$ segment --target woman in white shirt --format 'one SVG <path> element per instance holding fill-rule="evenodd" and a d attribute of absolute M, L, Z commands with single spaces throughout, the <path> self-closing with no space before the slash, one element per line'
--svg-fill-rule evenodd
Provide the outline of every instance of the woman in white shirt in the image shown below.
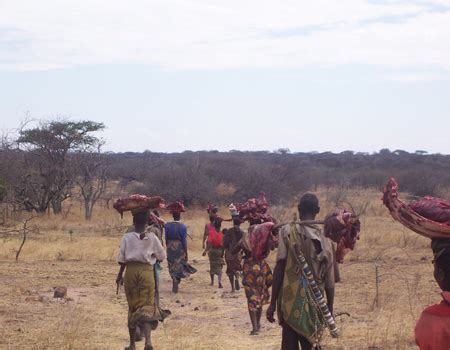
<path fill-rule="evenodd" d="M 121 242 L 117 260 L 120 265 L 120 269 L 116 281 L 118 283 L 124 282 L 126 296 L 129 308 L 128 317 L 128 324 L 130 339 L 130 345 L 124 349 L 129 350 L 135 350 L 135 336 L 137 327 L 144 331 L 145 338 L 145 346 L 144 350 L 152 350 L 151 339 L 151 329 L 156 329 L 158 321 L 162 320 L 163 317 L 158 306 L 155 302 L 155 287 L 154 264 L 158 261 L 163 261 L 166 257 L 165 251 L 159 239 L 152 233 L 145 233 L 148 217 L 148 210 L 132 210 L 133 221 L 135 228 L 133 232 L 129 232 L 124 235 Z"/>

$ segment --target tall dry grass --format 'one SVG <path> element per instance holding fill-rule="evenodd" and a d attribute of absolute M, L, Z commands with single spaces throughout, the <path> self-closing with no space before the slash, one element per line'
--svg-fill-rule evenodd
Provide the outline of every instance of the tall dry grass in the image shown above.
<path fill-rule="evenodd" d="M 65 218 L 49 215 L 34 218 L 32 222 L 40 228 L 39 234 L 31 234 L 22 251 L 19 264 L 12 263 L 21 240 L 20 236 L 9 236 L 0 240 L 0 260 L 9 267 L 9 275 L 4 282 L 0 275 L 0 295 L 6 296 L 0 303 L 0 320 L 11 322 L 0 333 L 0 345 L 21 341 L 16 332 L 15 319 L 25 318 L 20 327 L 28 342 L 33 341 L 33 349 L 88 349 L 117 348 L 126 341 L 126 329 L 123 322 L 117 319 L 125 310 L 126 302 L 111 291 L 116 270 L 115 259 L 123 231 L 131 222 L 131 216 L 126 213 L 122 219 L 114 210 L 96 208 L 92 222 L 84 222 L 82 209 L 72 205 L 72 209 Z M 414 348 L 413 328 L 422 308 L 439 300 L 438 289 L 433 281 L 429 240 L 411 232 L 392 220 L 380 201 L 380 192 L 355 189 L 343 192 L 339 189 L 320 189 L 317 193 L 321 202 L 320 219 L 337 205 L 349 206 L 344 202 L 350 202 L 355 209 L 364 211 L 361 216 L 362 225 L 361 238 L 355 250 L 349 254 L 341 268 L 342 282 L 336 286 L 336 311 L 348 311 L 352 316 L 337 318 L 344 335 L 336 340 L 325 336 L 324 342 L 329 348 L 360 349 L 376 346 L 386 349 L 405 349 Z M 207 218 L 206 212 L 203 208 L 190 209 L 182 216 L 191 237 L 189 241 L 190 257 L 196 261 L 200 271 L 194 278 L 186 282 L 178 298 L 184 302 L 193 304 L 182 308 L 166 289 L 165 301 L 175 312 L 167 324 L 155 333 L 157 345 L 164 349 L 198 349 L 249 348 L 278 349 L 280 333 L 277 325 L 267 325 L 262 338 L 247 338 L 247 318 L 243 293 L 235 300 L 221 297 L 208 287 L 207 263 L 201 256 L 201 239 Z M 100 294 L 93 299 L 80 297 L 80 303 L 62 307 L 52 304 L 46 307 L 38 303 L 31 304 L 25 301 L 31 285 L 40 293 L 60 281 L 67 283 L 74 293 L 85 288 Z M 272 207 L 270 212 L 282 222 L 289 222 L 295 213 L 296 202 Z M 381 272 L 381 282 L 379 286 L 379 308 L 375 307 L 375 265 Z M 31 317 L 9 315 L 10 310 L 23 310 L 37 314 Z M 209 339 L 204 336 L 212 329 L 217 336 Z M 230 215 L 224 206 L 220 213 L 224 218 Z M 193 305 L 199 305 L 200 311 L 192 312 Z M 170 221 L 170 216 L 164 212 L 163 218 Z M 164 281 L 168 285 L 168 276 L 165 270 Z M 273 253 L 269 264 L 274 265 Z"/>

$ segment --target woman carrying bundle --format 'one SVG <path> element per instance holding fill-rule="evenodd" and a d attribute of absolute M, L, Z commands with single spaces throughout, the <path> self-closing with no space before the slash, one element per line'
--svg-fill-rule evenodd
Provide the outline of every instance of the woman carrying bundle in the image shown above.
<path fill-rule="evenodd" d="M 266 213 L 268 208 L 268 204 L 263 193 L 256 199 L 249 199 L 246 203 L 237 205 L 241 221 L 249 221 L 250 227 L 232 253 L 243 252 L 243 278 L 242 282 L 244 287 L 247 300 L 247 304 L 252 327 L 251 335 L 258 335 L 261 328 L 261 318 L 263 305 L 269 304 L 270 294 L 269 290 L 272 285 L 272 272 L 266 260 L 271 250 L 275 249 L 276 243 L 275 239 L 271 231 L 274 219 Z"/>
<path fill-rule="evenodd" d="M 122 239 L 117 260 L 120 265 L 120 269 L 116 281 L 119 284 L 123 282 L 129 309 L 128 314 L 128 324 L 130 340 L 130 345 L 124 349 L 129 350 L 135 350 L 136 330 L 138 326 L 145 335 L 145 350 L 149 350 L 153 349 L 151 342 L 151 329 L 156 329 L 158 321 L 163 320 L 164 316 L 155 301 L 155 285 L 154 266 L 157 261 L 163 261 L 166 257 L 165 252 L 158 238 L 152 233 L 145 233 L 148 216 L 148 211 L 145 209 L 134 209 L 132 212 L 133 216 L 134 230 L 125 234 Z"/>
<path fill-rule="evenodd" d="M 172 291 L 174 293 L 178 293 L 179 285 L 182 279 L 187 277 L 196 272 L 196 269 L 188 264 L 187 230 L 186 225 L 181 222 L 181 213 L 186 211 L 182 202 L 174 202 L 165 208 L 173 215 L 173 221 L 165 224 L 164 226 L 165 230 L 165 238 L 167 250 L 167 261 L 168 259 L 169 272 L 173 282 Z"/>
<path fill-rule="evenodd" d="M 239 252 L 235 254 L 234 251 L 235 248 L 239 243 L 243 236 L 244 232 L 240 228 L 241 221 L 237 212 L 235 208 L 233 212 L 232 210 L 233 227 L 229 229 L 223 231 L 223 246 L 225 253 L 225 259 L 227 267 L 226 272 L 229 278 L 231 286 L 233 292 L 240 289 L 239 280 L 239 276 L 242 269 L 242 254 Z"/>
<path fill-rule="evenodd" d="M 207 253 L 209 258 L 210 266 L 210 277 L 211 281 L 210 285 L 213 286 L 214 284 L 214 276 L 217 275 L 218 277 L 218 287 L 223 288 L 221 281 L 224 262 L 223 255 L 224 257 L 223 240 L 223 232 L 221 231 L 221 227 L 222 219 L 216 215 L 212 225 L 208 225 L 208 233 L 206 243 L 206 248 L 203 254 L 204 257 Z"/>
<path fill-rule="evenodd" d="M 434 277 L 441 290 L 442 301 L 438 304 L 430 306 L 423 311 L 417 324 L 415 330 L 416 342 L 420 349 L 441 350 L 450 349 L 450 238 L 433 238 L 431 245 L 434 257 Z"/>

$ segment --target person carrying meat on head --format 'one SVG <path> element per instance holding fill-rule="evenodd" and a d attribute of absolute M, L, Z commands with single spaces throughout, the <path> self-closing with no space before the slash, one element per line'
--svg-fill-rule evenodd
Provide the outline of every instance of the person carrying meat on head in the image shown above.
<path fill-rule="evenodd" d="M 325 237 L 320 228 L 315 225 L 300 225 L 296 223 L 281 226 L 279 233 L 279 242 L 277 254 L 277 260 L 274 272 L 272 295 L 270 305 L 267 311 L 267 318 L 270 322 L 274 322 L 274 312 L 278 308 L 278 318 L 282 328 L 282 342 L 281 349 L 286 350 L 292 350 L 299 349 L 299 342 L 302 350 L 312 349 L 316 343 L 324 326 L 319 310 L 313 304 L 313 296 L 307 286 L 307 281 L 301 274 L 296 257 L 296 248 L 300 250 L 311 270 L 315 280 L 322 292 L 325 290 L 328 308 L 332 315 L 334 296 L 334 256 L 331 241 Z M 308 220 L 314 220 L 320 210 L 318 197 L 311 193 L 307 193 L 302 196 L 298 205 L 298 210 L 301 221 Z"/>
<path fill-rule="evenodd" d="M 174 293 L 178 293 L 179 285 L 182 279 L 187 277 L 196 272 L 196 269 L 191 266 L 188 262 L 187 231 L 186 225 L 181 222 L 181 213 L 186 211 L 182 202 L 175 202 L 165 207 L 173 215 L 173 221 L 165 224 L 164 226 L 165 232 L 165 237 L 167 252 L 167 261 L 168 259 L 169 272 L 173 282 L 172 291 Z"/>
<path fill-rule="evenodd" d="M 263 192 L 258 199 L 249 199 L 246 203 L 237 205 L 241 221 L 249 221 L 250 225 L 247 232 L 245 232 L 239 244 L 232 250 L 234 254 L 243 253 L 243 261 L 242 266 L 243 272 L 242 282 L 247 300 L 247 305 L 252 327 L 250 335 L 258 335 L 261 328 L 261 318 L 263 305 L 268 304 L 270 296 L 269 290 L 272 284 L 272 272 L 266 260 L 271 250 L 275 249 L 276 243 L 276 237 L 273 236 L 271 230 L 274 223 L 274 219 L 266 213 L 268 205 Z"/>
<path fill-rule="evenodd" d="M 442 291 L 442 301 L 438 304 L 433 305 L 425 309 L 422 313 L 416 325 L 415 332 L 416 344 L 423 350 L 445 350 L 450 349 L 450 238 L 433 238 L 431 246 L 434 256 L 434 277 Z"/>
<path fill-rule="evenodd" d="M 214 276 L 217 275 L 218 277 L 218 287 L 223 288 L 221 280 L 222 276 L 222 271 L 224 263 L 223 256 L 224 256 L 223 241 L 223 233 L 221 230 L 222 218 L 218 216 L 215 216 L 213 224 L 208 226 L 208 232 L 206 246 L 203 256 L 207 254 L 209 259 L 210 265 L 210 277 L 211 281 L 210 285 L 213 286 L 214 284 Z"/>
<path fill-rule="evenodd" d="M 124 349 L 129 350 L 135 350 L 136 329 L 139 327 L 145 336 L 145 350 L 149 350 L 153 349 L 151 342 L 151 329 L 156 329 L 158 321 L 162 321 L 165 316 L 161 311 L 158 304 L 155 301 L 155 283 L 154 266 L 157 261 L 162 261 L 166 258 L 166 254 L 158 238 L 152 233 L 145 233 L 149 212 L 144 208 L 137 208 L 132 211 L 133 216 L 134 230 L 125 234 L 122 239 L 117 260 L 120 265 L 120 269 L 116 281 L 118 285 L 123 282 L 129 309 L 128 314 L 128 324 L 130 340 L 130 345 Z"/>
<path fill-rule="evenodd" d="M 240 229 L 241 221 L 236 207 L 233 204 L 229 207 L 231 212 L 233 223 L 233 227 L 229 229 L 224 229 L 223 232 L 224 233 L 223 240 L 223 246 L 225 253 L 225 259 L 227 267 L 226 272 L 229 278 L 231 286 L 233 292 L 240 289 L 239 280 L 239 275 L 242 270 L 241 261 L 242 263 L 242 254 L 239 252 L 234 254 L 233 250 L 239 243 L 243 236 L 244 232 Z"/>

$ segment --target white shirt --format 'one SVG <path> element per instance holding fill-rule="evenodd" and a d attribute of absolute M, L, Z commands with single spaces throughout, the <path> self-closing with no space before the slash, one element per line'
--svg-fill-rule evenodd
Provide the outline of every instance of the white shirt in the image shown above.
<path fill-rule="evenodd" d="M 122 239 L 120 245 L 119 253 L 117 259 L 118 263 L 137 262 L 147 263 L 154 265 L 158 259 L 158 261 L 163 261 L 166 257 L 166 253 L 159 239 L 152 233 L 146 233 L 144 238 L 140 240 L 140 234 L 136 232 L 127 232 Z"/>

